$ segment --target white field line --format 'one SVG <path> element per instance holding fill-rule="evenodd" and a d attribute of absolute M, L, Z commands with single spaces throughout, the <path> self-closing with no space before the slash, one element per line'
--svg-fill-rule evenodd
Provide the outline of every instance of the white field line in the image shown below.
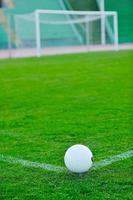
<path fill-rule="evenodd" d="M 27 160 L 19 159 L 9 156 L 5 156 L 2 154 L 0 154 L 0 161 L 1 161 L 13 164 L 19 164 L 23 166 L 28 167 L 38 168 L 50 171 L 54 171 L 59 172 L 64 171 L 67 169 L 63 167 L 62 167 L 49 164 L 35 162 Z M 123 160 L 128 158 L 133 157 L 133 150 L 129 150 L 129 151 L 116 155 L 112 156 L 108 158 L 94 163 L 93 168 L 92 166 L 92 170 L 96 170 L 101 168 L 104 167 L 105 167 L 112 164 L 113 163 Z"/>
<path fill-rule="evenodd" d="M 129 150 L 129 151 L 116 155 L 112 156 L 108 158 L 94 163 L 93 168 L 91 169 L 95 170 L 100 168 L 105 167 L 114 163 L 128 158 L 133 157 L 133 150 Z"/>
<path fill-rule="evenodd" d="M 64 167 L 61 167 L 53 165 L 42 163 L 35 162 L 27 160 L 19 159 L 9 156 L 5 156 L 1 154 L 0 155 L 0 161 L 1 161 L 13 164 L 19 164 L 26 167 L 40 168 L 45 170 L 52 171 L 60 171 L 64 170 Z"/>

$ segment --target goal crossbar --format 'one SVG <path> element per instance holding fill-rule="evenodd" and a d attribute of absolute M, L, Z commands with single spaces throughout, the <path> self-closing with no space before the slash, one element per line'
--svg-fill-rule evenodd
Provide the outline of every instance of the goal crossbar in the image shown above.
<path fill-rule="evenodd" d="M 40 14 L 38 13 L 43 14 L 62 14 L 77 15 L 97 15 L 101 14 L 99 15 L 104 15 L 108 16 L 115 15 L 118 13 L 114 11 L 71 11 L 63 10 L 65 11 L 59 10 L 43 10 L 39 9 L 35 11 L 35 13 Z"/>

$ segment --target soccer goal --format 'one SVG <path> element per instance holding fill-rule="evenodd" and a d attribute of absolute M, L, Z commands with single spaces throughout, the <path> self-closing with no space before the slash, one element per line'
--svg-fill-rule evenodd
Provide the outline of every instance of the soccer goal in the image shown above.
<path fill-rule="evenodd" d="M 110 47 L 115 50 L 118 50 L 118 21 L 116 12 L 98 11 L 80 11 L 42 10 L 37 10 L 33 13 L 20 15 L 15 15 L 15 31 L 18 39 L 19 37 L 21 47 L 30 47 L 36 49 L 36 55 L 39 56 L 45 54 L 47 48 L 52 51 L 54 49 L 56 55 L 56 50 L 58 51 L 59 47 L 63 51 L 66 47 L 68 51 L 72 48 L 76 50 L 78 48 L 83 48 L 87 51 L 95 49 L 102 50 L 106 47 Z"/>

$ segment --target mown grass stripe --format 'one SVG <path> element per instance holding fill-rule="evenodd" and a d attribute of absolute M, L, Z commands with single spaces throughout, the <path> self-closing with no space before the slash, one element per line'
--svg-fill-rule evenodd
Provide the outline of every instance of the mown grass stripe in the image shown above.
<path fill-rule="evenodd" d="M 23 166 L 37 168 L 39 168 L 50 171 L 54 171 L 58 172 L 65 171 L 66 169 L 65 167 L 57 166 L 49 164 L 35 162 L 27 160 L 19 159 L 9 156 L 5 156 L 2 154 L 0 154 L 0 161 L 7 162 L 13 164 L 21 164 Z M 93 168 L 92 166 L 92 170 L 96 170 L 107 166 L 119 161 L 126 159 L 130 157 L 133 157 L 133 150 L 129 150 L 129 151 L 116 155 L 112 156 L 108 158 L 94 163 Z"/>

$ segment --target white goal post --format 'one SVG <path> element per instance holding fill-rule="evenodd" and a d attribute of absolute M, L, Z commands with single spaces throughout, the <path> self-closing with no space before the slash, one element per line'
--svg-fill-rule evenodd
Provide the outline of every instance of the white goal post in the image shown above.
<path fill-rule="evenodd" d="M 99 51 L 108 49 L 111 50 L 118 50 L 118 23 L 117 12 L 105 11 L 78 11 L 56 10 L 37 10 L 31 13 L 19 14 L 15 14 L 13 20 L 14 18 L 14 30 L 15 38 L 19 39 L 18 43 L 15 39 L 14 47 L 17 49 L 21 48 L 36 52 L 36 54 L 38 57 L 44 54 L 52 54 L 70 52 L 90 51 L 94 49 Z"/>
<path fill-rule="evenodd" d="M 113 23 L 112 21 L 114 33 L 113 38 L 113 45 L 115 50 L 118 50 L 118 23 L 117 12 L 99 11 L 70 11 L 52 10 L 36 10 L 35 13 L 36 34 L 36 42 L 37 52 L 37 56 L 40 56 L 41 54 L 41 23 L 49 24 L 53 24 L 55 27 L 55 24 L 59 25 L 64 24 L 70 24 L 77 35 L 78 38 L 78 35 L 80 40 L 80 35 L 76 29 L 75 24 L 85 23 L 86 25 L 86 36 L 88 33 L 88 37 L 86 37 L 86 44 L 89 45 L 89 22 L 95 21 L 99 19 L 100 21 L 101 19 L 101 40 L 102 42 L 103 40 L 105 45 L 106 43 L 106 33 L 107 31 L 106 24 L 105 20 L 106 21 L 108 17 L 112 17 L 113 21 Z M 42 14 L 44 16 L 49 16 L 48 18 L 46 17 L 46 22 L 44 17 L 44 21 L 42 22 L 41 18 Z M 61 16 L 59 19 L 54 21 L 56 15 L 59 16 Z M 62 20 L 62 16 L 64 16 L 66 17 L 64 18 L 68 20 Z M 53 19 L 52 16 L 53 14 L 54 18 Z M 52 22 L 50 19 L 51 17 L 52 19 Z M 101 46 L 103 43 L 101 42 Z"/>

